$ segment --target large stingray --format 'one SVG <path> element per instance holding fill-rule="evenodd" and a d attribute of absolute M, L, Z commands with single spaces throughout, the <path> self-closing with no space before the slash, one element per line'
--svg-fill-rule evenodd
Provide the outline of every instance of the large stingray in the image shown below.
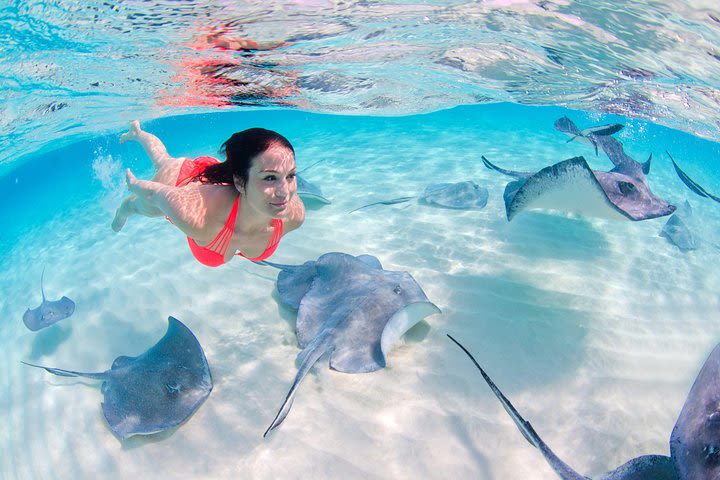
<path fill-rule="evenodd" d="M 720 480 L 720 380 L 720 343 L 710 354 L 695 380 L 670 436 L 670 457 L 662 455 L 644 455 L 630 460 L 616 469 L 599 476 L 599 480 Z M 522 417 L 478 363 L 469 351 L 450 335 L 448 335 L 470 358 L 527 441 L 540 450 L 548 463 L 562 480 L 588 480 L 588 477 L 579 474 L 558 457 L 537 434 L 531 424 Z"/>
<path fill-rule="evenodd" d="M 209 395 L 213 386 L 211 375 L 203 349 L 191 331 L 177 319 L 168 317 L 169 326 L 165 334 L 153 347 L 137 357 L 121 356 L 115 359 L 109 371 L 95 373 L 84 373 L 24 363 L 31 366 L 42 368 L 55 375 L 72 377 L 79 376 L 103 381 L 101 388 L 104 398 L 102 409 L 111 431 L 121 440 L 136 435 L 145 435 L 160 432 L 181 424 L 192 415 Z"/>
<path fill-rule="evenodd" d="M 42 302 L 39 307 L 32 309 L 27 309 L 23 316 L 23 321 L 27 328 L 32 331 L 36 331 L 47 327 L 55 323 L 72 315 L 75 309 L 75 304 L 70 298 L 63 296 L 60 300 L 50 301 L 46 300 L 43 287 L 44 273 L 44 267 L 41 276 L 41 284 Z"/>
<path fill-rule="evenodd" d="M 441 183 L 428 185 L 422 193 L 418 196 L 409 196 L 375 202 L 359 207 L 349 212 L 350 213 L 375 205 L 389 205 L 407 202 L 416 198 L 421 202 L 430 205 L 454 209 L 481 209 L 486 206 L 488 198 L 488 193 L 487 189 L 478 185 L 472 181 L 466 181 L 454 183 Z"/>
<path fill-rule="evenodd" d="M 699 196 L 709 198 L 715 201 L 720 203 L 720 197 L 719 197 L 708 192 L 701 186 L 693 180 L 682 170 L 679 167 L 667 150 L 666 153 L 671 160 L 675 170 L 677 174 L 681 180 L 688 188 Z"/>
<path fill-rule="evenodd" d="M 297 310 L 296 334 L 301 351 L 297 357 L 300 367 L 284 402 L 265 434 L 280 425 L 289 412 L 298 386 L 310 369 L 319 359 L 328 354 L 330 368 L 340 372 L 353 373 L 371 372 L 385 367 L 387 353 L 407 330 L 428 315 L 440 312 L 409 273 L 384 270 L 377 258 L 369 255 L 354 256 L 343 253 L 332 252 L 298 266 L 273 264 L 269 262 L 259 262 L 281 269 L 276 284 L 281 302 L 289 307 Z"/>
<path fill-rule="evenodd" d="M 574 157 L 534 172 L 521 172 L 502 169 L 481 156 L 486 167 L 517 179 L 507 184 L 504 193 L 507 219 L 511 221 L 518 212 L 528 209 L 542 208 L 577 212 L 587 216 L 638 221 L 669 215 L 676 208 L 652 193 L 645 177 L 650 167 L 651 157 L 643 165 L 626 155 L 620 142 L 611 136 L 589 133 L 585 135 L 601 146 L 615 167 L 608 172 L 591 170 L 584 157 Z M 555 122 L 556 128 L 561 131 L 580 132 L 566 116 Z"/>

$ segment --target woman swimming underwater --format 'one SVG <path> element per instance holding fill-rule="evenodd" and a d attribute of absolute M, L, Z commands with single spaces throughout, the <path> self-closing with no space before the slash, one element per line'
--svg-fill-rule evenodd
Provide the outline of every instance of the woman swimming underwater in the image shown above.
<path fill-rule="evenodd" d="M 287 139 L 275 132 L 260 128 L 253 128 L 233 134 L 221 147 L 227 158 L 223 163 L 211 157 L 188 158 L 184 157 L 171 157 L 160 139 L 142 130 L 138 121 L 132 121 L 128 132 L 120 136 L 121 143 L 130 140 L 139 142 L 153 163 L 155 174 L 151 180 L 138 180 L 128 168 L 126 178 L 131 195 L 125 198 L 116 212 L 112 227 L 116 232 L 121 230 L 129 216 L 138 214 L 150 217 L 165 216 L 187 236 L 191 251 L 197 260 L 208 266 L 214 267 L 229 262 L 236 254 L 252 260 L 262 260 L 272 255 L 283 235 L 300 227 L 304 220 L 305 211 L 303 203 L 296 193 L 296 168 L 293 148 Z"/>

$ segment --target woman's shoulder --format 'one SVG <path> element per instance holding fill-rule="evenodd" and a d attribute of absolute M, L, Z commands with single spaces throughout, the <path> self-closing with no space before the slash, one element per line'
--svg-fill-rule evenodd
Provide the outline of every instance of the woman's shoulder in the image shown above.
<path fill-rule="evenodd" d="M 283 228 L 285 233 L 297 229 L 303 224 L 305 217 L 305 208 L 303 203 L 299 196 L 295 194 L 290 206 L 290 213 L 283 223 Z"/>

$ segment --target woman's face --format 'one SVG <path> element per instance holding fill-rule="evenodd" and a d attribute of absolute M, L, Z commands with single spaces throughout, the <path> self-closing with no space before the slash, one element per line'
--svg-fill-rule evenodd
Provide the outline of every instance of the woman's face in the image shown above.
<path fill-rule="evenodd" d="M 293 152 L 280 144 L 274 144 L 253 159 L 248 174 L 248 180 L 244 190 L 242 200 L 259 213 L 274 218 L 282 218 L 287 216 L 289 212 L 290 201 L 296 194 L 297 189 L 296 176 L 296 167 Z"/>

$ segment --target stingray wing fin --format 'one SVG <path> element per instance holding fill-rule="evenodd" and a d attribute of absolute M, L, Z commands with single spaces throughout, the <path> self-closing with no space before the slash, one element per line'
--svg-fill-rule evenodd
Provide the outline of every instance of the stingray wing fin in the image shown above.
<path fill-rule="evenodd" d="M 681 480 L 676 471 L 674 462 L 671 457 L 660 455 L 644 455 L 630 460 L 614 470 L 601 475 L 597 480 Z"/>
<path fill-rule="evenodd" d="M 574 211 L 591 216 L 620 219 L 624 219 L 628 216 L 611 202 L 602 186 L 583 157 L 575 157 L 542 169 L 522 183 L 513 182 L 506 187 L 505 200 L 507 217 L 510 222 L 519 212 L 527 209 L 542 208 L 567 211 Z"/>
<path fill-rule="evenodd" d="M 670 451 L 681 479 L 714 479 L 720 477 L 720 380 L 720 344 L 718 344 L 709 355 L 697 376 L 692 386 L 673 429 L 670 440 Z"/>

